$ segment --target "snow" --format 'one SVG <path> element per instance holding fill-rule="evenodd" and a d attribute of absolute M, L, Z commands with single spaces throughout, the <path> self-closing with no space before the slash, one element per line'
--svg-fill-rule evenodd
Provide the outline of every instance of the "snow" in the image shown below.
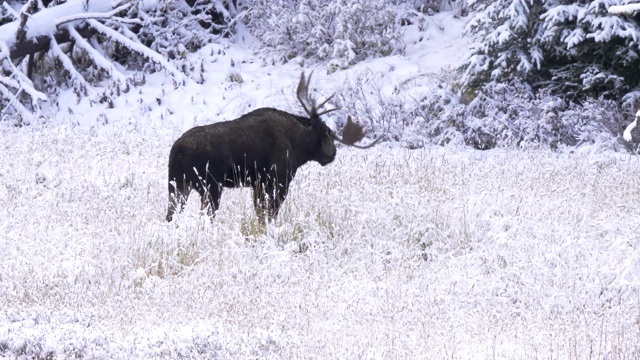
<path fill-rule="evenodd" d="M 419 76 L 437 82 L 438 71 L 460 64 L 469 44 L 461 35 L 466 20 L 445 12 L 430 17 L 423 32 L 405 33 L 406 55 L 367 60 L 330 76 L 321 64 L 303 67 L 294 62 L 270 65 L 241 42 L 209 44 L 188 60 L 204 66 L 202 85 L 192 79 L 178 87 L 170 73 L 133 74 L 144 85 L 120 92 L 77 97 L 72 91 L 63 92 L 44 121 L 20 128 L 0 126 L 0 326 L 0 356 L 11 358 L 51 357 L 56 358 L 458 358 L 636 358 L 640 352 L 637 317 L 640 270 L 639 230 L 640 164 L 636 156 L 578 148 L 571 152 L 496 150 L 481 152 L 455 146 L 406 149 L 399 143 L 384 143 L 367 151 L 340 147 L 335 162 L 325 167 L 310 163 L 299 170 L 278 220 L 262 228 L 258 225 L 249 190 L 225 190 L 218 215 L 212 223 L 198 212 L 199 202 L 192 199 L 171 224 L 163 221 L 167 203 L 166 166 L 171 143 L 191 126 L 231 119 L 258 107 L 270 106 L 301 114 L 294 92 L 301 71 L 315 70 L 309 92 L 321 100 L 347 84 L 378 86 L 361 90 L 391 92 Z M 114 107 L 96 100 L 103 95 L 110 97 Z"/>
<path fill-rule="evenodd" d="M 615 15 L 632 13 L 636 11 L 640 10 L 640 4 L 627 4 L 623 5 L 619 5 L 611 6 L 608 9 L 609 13 Z"/>
<path fill-rule="evenodd" d="M 638 111 L 633 122 L 627 126 L 623 134 L 623 138 L 627 141 L 631 141 L 632 139 L 631 131 L 637 126 L 638 118 L 639 116 L 640 118 L 640 111 Z"/>
<path fill-rule="evenodd" d="M 27 29 L 27 37 L 31 38 L 44 35 L 50 35 L 54 33 L 59 19 L 66 19 L 67 22 L 73 14 L 90 12 L 95 14 L 100 13 L 109 13 L 113 8 L 115 1 L 109 1 L 105 0 L 97 1 L 75 0 L 70 0 L 61 5 L 45 9 L 30 16 Z M 19 25 L 16 21 L 5 25 L 0 26 L 0 40 L 11 47 L 15 38 L 15 34 Z M 85 11 L 85 5 L 89 6 Z"/>

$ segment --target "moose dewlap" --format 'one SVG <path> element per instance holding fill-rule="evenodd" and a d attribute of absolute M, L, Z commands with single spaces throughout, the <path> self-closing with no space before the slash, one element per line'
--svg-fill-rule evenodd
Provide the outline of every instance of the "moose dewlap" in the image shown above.
<path fill-rule="evenodd" d="M 235 120 L 195 127 L 189 130 L 176 140 L 170 151 L 168 175 L 169 202 L 166 220 L 171 221 L 175 212 L 182 210 L 192 189 L 200 195 L 202 208 L 212 219 L 219 206 L 222 189 L 226 187 L 252 186 L 255 210 L 261 222 L 265 222 L 265 217 L 275 218 L 287 194 L 289 185 L 299 167 L 310 161 L 316 161 L 324 166 L 332 162 L 337 154 L 334 139 L 351 146 L 365 148 L 373 146 L 377 141 L 367 146 L 353 145 L 363 138 L 362 127 L 348 119 L 341 140 L 319 117 L 336 109 L 318 111 L 330 98 L 319 104 L 307 94 L 311 75 L 306 79 L 302 73 L 297 89 L 297 96 L 308 117 L 299 116 L 271 108 L 261 108 L 246 114 Z"/>

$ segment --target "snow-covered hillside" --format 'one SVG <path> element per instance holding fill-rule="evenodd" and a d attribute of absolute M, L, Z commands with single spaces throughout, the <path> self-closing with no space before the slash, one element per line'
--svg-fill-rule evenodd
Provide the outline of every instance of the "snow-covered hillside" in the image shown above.
<path fill-rule="evenodd" d="M 315 70 L 312 91 L 321 98 L 349 85 L 365 93 L 398 91 L 409 81 L 420 79 L 408 92 L 438 86 L 440 69 L 460 63 L 469 44 L 460 36 L 465 21 L 445 12 L 430 17 L 423 33 L 406 33 L 407 55 L 368 60 L 349 69 L 328 74 L 324 66 L 270 65 L 249 49 L 250 38 L 240 36 L 236 44 L 208 45 L 190 59 L 204 66 L 204 84 L 190 83 L 177 88 L 163 72 L 145 76 L 144 85 L 102 103 L 100 93 L 79 100 L 73 92 L 63 93 L 47 121 L 22 128 L 1 127 L 0 162 L 0 356 L 11 358 L 222 358 L 364 358 L 368 359 L 449 358 L 634 358 L 640 356 L 639 307 L 640 265 L 639 234 L 640 163 L 634 156 L 580 149 L 570 152 L 495 150 L 482 152 L 454 146 L 407 149 L 403 142 L 385 143 L 367 151 L 340 147 L 335 162 L 325 167 L 310 163 L 299 171 L 278 219 L 263 229 L 257 222 L 249 190 L 225 190 L 217 217 L 211 222 L 199 214 L 196 198 L 172 224 L 164 221 L 167 199 L 166 169 L 170 145 L 181 133 L 194 125 L 232 119 L 256 107 L 271 106 L 302 114 L 293 91 L 301 71 Z M 326 120 L 331 124 L 343 121 L 335 116 Z"/>
<path fill-rule="evenodd" d="M 328 74 L 328 68 L 321 64 L 301 67 L 297 61 L 281 64 L 268 64 L 262 56 L 254 50 L 256 40 L 247 33 L 240 30 L 235 43 L 225 41 L 207 46 L 189 57 L 189 63 L 195 67 L 204 69 L 202 78 L 190 79 L 185 86 L 176 86 L 174 80 L 166 72 L 133 76 L 145 85 L 118 96 L 107 90 L 80 99 L 72 90 L 63 92 L 51 109 L 54 118 L 46 117 L 43 121 L 50 125 L 78 125 L 84 129 L 93 127 L 102 128 L 104 124 L 120 126 L 132 126 L 143 129 L 184 131 L 194 125 L 232 119 L 256 108 L 269 106 L 300 114 L 302 110 L 295 96 L 295 87 L 302 71 L 313 72 L 312 95 L 322 98 L 351 87 L 371 86 L 370 92 L 359 89 L 365 93 L 380 92 L 383 96 L 407 87 L 406 83 L 421 79 L 423 86 L 411 86 L 411 91 L 418 93 L 426 87 L 438 86 L 438 77 L 442 69 L 452 69 L 461 62 L 468 49 L 468 40 L 462 36 L 465 19 L 456 18 L 452 12 L 444 12 L 428 18 L 421 32 L 414 27 L 408 27 L 405 35 L 406 55 L 366 60 L 346 70 Z M 365 124 L 368 119 L 357 119 Z"/>

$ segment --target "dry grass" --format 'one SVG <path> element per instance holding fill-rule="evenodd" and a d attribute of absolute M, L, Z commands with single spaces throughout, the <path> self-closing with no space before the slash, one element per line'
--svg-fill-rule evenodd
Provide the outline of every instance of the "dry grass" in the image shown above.
<path fill-rule="evenodd" d="M 0 160 L 0 353 L 5 356 L 114 357 L 328 358 L 633 358 L 640 355 L 640 234 L 640 163 L 636 157 L 504 151 L 479 152 L 455 149 L 431 148 L 413 151 L 380 147 L 373 151 L 340 150 L 336 162 L 324 168 L 315 164 L 304 167 L 296 178 L 279 219 L 265 228 L 258 227 L 248 190 L 225 190 L 215 223 L 199 215 L 195 198 L 171 225 L 163 221 L 166 204 L 166 162 L 171 136 L 89 134 L 60 130 L 3 129 Z"/>

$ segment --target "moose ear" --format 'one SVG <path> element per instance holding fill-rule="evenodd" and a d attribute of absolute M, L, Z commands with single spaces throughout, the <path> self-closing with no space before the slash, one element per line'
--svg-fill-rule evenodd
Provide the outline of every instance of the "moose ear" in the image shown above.
<path fill-rule="evenodd" d="M 358 125 L 353 122 L 350 116 L 348 116 L 347 121 L 343 129 L 342 142 L 347 145 L 352 145 L 364 138 L 364 132 L 362 127 Z"/>

